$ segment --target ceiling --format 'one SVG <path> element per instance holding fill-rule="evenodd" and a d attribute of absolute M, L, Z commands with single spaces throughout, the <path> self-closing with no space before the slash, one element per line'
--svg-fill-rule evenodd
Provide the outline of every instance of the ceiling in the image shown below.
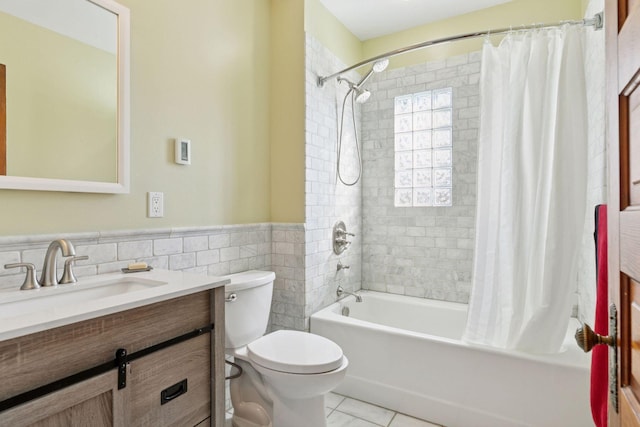
<path fill-rule="evenodd" d="M 511 1 L 512 0 L 320 0 L 323 5 L 358 38 L 362 41 L 408 29 L 414 27 L 475 11 Z"/>

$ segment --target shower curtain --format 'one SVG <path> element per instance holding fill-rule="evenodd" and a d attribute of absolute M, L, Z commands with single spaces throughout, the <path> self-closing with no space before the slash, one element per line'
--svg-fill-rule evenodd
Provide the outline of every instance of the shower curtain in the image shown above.
<path fill-rule="evenodd" d="M 485 41 L 482 53 L 477 212 L 474 275 L 467 324 L 463 339 L 468 342 L 538 353 L 553 353 L 560 349 L 571 313 L 572 296 L 576 288 L 577 259 L 586 207 L 587 123 L 582 26 L 555 28 L 508 35 L 497 48 Z"/>

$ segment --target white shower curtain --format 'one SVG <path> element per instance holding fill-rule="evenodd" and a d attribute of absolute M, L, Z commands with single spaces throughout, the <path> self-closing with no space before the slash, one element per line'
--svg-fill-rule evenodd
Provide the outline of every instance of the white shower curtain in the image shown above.
<path fill-rule="evenodd" d="M 483 48 L 480 86 L 481 96 L 475 260 L 473 285 L 466 328 L 463 339 L 468 342 L 538 353 L 553 353 L 560 349 L 571 312 L 572 296 L 576 288 L 577 261 L 586 206 L 587 133 L 585 84 L 581 26 L 566 27 L 509 35 L 496 48 L 486 41 Z"/>

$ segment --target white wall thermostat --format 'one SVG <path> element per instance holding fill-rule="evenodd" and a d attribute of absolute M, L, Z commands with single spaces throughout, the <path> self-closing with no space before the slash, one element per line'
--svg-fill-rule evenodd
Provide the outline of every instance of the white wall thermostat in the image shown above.
<path fill-rule="evenodd" d="M 187 139 L 182 139 L 180 138 L 175 140 L 175 162 L 179 164 L 190 165 L 191 163 L 191 141 Z"/>

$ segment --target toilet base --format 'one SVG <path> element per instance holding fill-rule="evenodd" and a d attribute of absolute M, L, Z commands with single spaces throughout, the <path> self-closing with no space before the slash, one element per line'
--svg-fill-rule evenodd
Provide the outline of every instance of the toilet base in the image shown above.
<path fill-rule="evenodd" d="M 329 390 L 322 390 L 323 393 L 301 398 L 294 398 L 289 395 L 284 396 L 264 380 L 263 376 L 248 362 L 235 357 L 235 362 L 242 367 L 243 373 L 240 377 L 232 379 L 230 385 L 231 399 L 234 410 L 234 414 L 232 418 L 232 427 L 326 427 L 325 404 L 325 393 Z M 347 367 L 345 362 L 342 372 Z M 318 378 L 325 376 L 321 374 L 315 378 Z M 303 379 L 308 382 L 308 377 Z"/>
<path fill-rule="evenodd" d="M 266 412 L 261 406 L 253 402 L 241 402 L 236 409 L 234 406 L 234 414 L 231 419 L 231 426 L 234 427 L 275 427 L 274 426 Z"/>
<path fill-rule="evenodd" d="M 259 421 L 254 418 L 250 420 L 234 414 L 231 423 L 232 427 L 302 427 L 327 427 L 324 406 L 324 395 L 310 399 L 292 400 L 285 402 L 275 400 L 273 408 L 273 422 L 267 419 L 263 419 Z"/>
<path fill-rule="evenodd" d="M 312 398 L 304 399 L 288 399 L 284 401 L 273 395 L 273 402 L 274 426 L 283 427 L 298 427 L 302 426 L 309 427 L 326 427 L 325 404 L 324 395 L 320 395 Z"/>

